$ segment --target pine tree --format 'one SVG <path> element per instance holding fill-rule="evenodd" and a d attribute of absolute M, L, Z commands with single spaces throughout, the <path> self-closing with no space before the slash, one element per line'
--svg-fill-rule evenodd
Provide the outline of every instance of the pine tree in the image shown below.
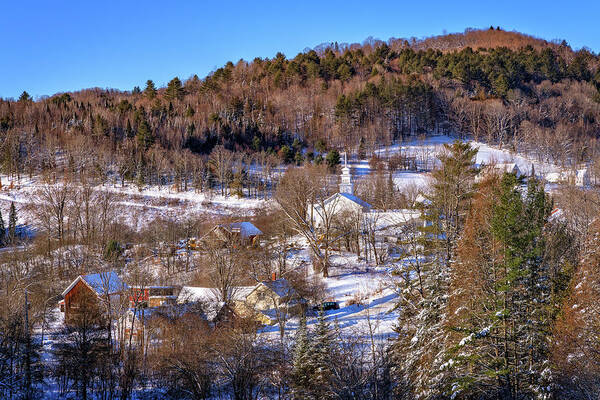
<path fill-rule="evenodd" d="M 14 202 L 11 202 L 10 210 L 9 214 L 8 235 L 8 242 L 12 244 L 15 241 L 16 237 L 17 215 L 16 210 L 14 204 Z"/>
<path fill-rule="evenodd" d="M 328 322 L 326 321 L 323 309 L 321 309 L 318 316 L 317 323 L 312 339 L 308 357 L 308 363 L 309 367 L 312 372 L 310 381 L 311 391 L 311 398 L 318 399 L 328 399 L 333 398 L 331 391 L 332 368 L 331 365 L 333 358 L 332 351 L 333 353 L 332 332 Z"/>
<path fill-rule="evenodd" d="M 466 217 L 473 192 L 473 185 L 477 170 L 475 166 L 475 160 L 477 153 L 477 149 L 471 147 L 469 143 L 456 141 L 449 145 L 444 143 L 444 151 L 438 156 L 441 166 L 432 172 L 433 181 L 432 188 L 432 193 L 429 198 L 430 202 L 426 218 L 431 222 L 432 230 L 440 230 L 441 243 L 445 251 L 445 258 L 444 262 L 447 266 L 451 262 L 453 254 L 453 247 L 457 241 Z"/>
<path fill-rule="evenodd" d="M 502 262 L 501 242 L 492 234 L 490 223 L 493 217 L 494 205 L 499 202 L 500 180 L 499 176 L 490 174 L 481 181 L 465 223 L 465 227 L 457 247 L 457 259 L 452 265 L 448 317 L 448 326 L 452 331 L 447 344 L 448 367 L 452 376 L 447 391 L 448 396 L 468 396 L 473 393 L 484 391 L 492 398 L 500 398 L 508 396 L 508 383 L 504 374 L 505 369 L 503 343 L 497 338 L 501 337 L 504 308 L 503 296 L 500 290 L 504 277 Z"/>
<path fill-rule="evenodd" d="M 169 100 L 179 100 L 183 98 L 184 94 L 184 89 L 182 83 L 178 77 L 174 77 L 168 84 L 165 93 L 165 98 Z"/>
<path fill-rule="evenodd" d="M 151 147 L 155 140 L 155 138 L 151 128 L 146 119 L 143 113 L 137 113 L 136 116 L 137 127 L 137 131 L 136 135 L 138 143 L 144 150 L 146 150 Z"/>
<path fill-rule="evenodd" d="M 151 99 L 155 97 L 157 92 L 154 82 L 151 80 L 147 80 L 145 90 L 144 88 L 144 93 L 147 97 Z"/>
<path fill-rule="evenodd" d="M 311 372 L 308 360 L 310 345 L 306 321 L 306 317 L 303 313 L 301 317 L 299 326 L 296 332 L 294 349 L 293 350 L 293 358 L 291 383 L 293 398 L 305 398 L 311 385 Z"/>
<path fill-rule="evenodd" d="M 32 98 L 31 97 L 27 91 L 23 91 L 18 100 L 19 102 L 23 103 L 27 103 L 32 102 Z"/>
<path fill-rule="evenodd" d="M 411 247 L 414 251 L 405 272 L 407 277 L 399 289 L 400 296 L 398 303 L 400 314 L 396 330 L 398 337 L 391 349 L 392 365 L 392 373 L 397 383 L 396 388 L 398 397 L 422 399 L 444 397 L 450 374 L 446 357 L 445 346 L 448 339 L 447 324 L 447 302 L 450 280 L 450 265 L 454 256 L 456 244 L 469 208 L 469 204 L 473 193 L 473 183 L 476 172 L 474 165 L 477 149 L 472 149 L 470 145 L 456 141 L 451 145 L 445 145 L 445 152 L 439 156 L 440 167 L 433 172 L 432 192 L 421 206 L 423 217 L 427 224 L 415 236 L 417 241 Z"/>
<path fill-rule="evenodd" d="M 326 161 L 329 168 L 333 171 L 340 163 L 340 155 L 338 151 L 337 150 L 333 150 L 329 152 L 328 153 L 326 157 Z"/>
<path fill-rule="evenodd" d="M 514 174 L 505 174 L 499 183 L 486 188 L 487 183 L 483 183 L 468 220 L 458 251 L 459 257 L 453 268 L 453 274 L 449 313 L 451 317 L 448 325 L 458 333 L 448 340 L 448 354 L 451 358 L 450 369 L 453 378 L 449 385 L 454 396 L 462 392 L 465 397 L 484 390 L 493 398 L 547 398 L 549 383 L 548 346 L 552 313 L 550 301 L 551 279 L 544 257 L 545 244 L 543 232 L 552 204 L 540 183 L 531 177 L 525 195 L 521 191 L 519 181 Z"/>
<path fill-rule="evenodd" d="M 0 246 L 4 244 L 6 232 L 5 226 L 1 211 L 0 212 Z"/>

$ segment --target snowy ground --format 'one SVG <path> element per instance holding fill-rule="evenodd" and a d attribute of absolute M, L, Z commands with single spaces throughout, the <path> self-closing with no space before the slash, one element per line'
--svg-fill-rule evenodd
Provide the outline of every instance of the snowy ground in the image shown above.
<path fill-rule="evenodd" d="M 329 278 L 324 279 L 328 298 L 340 302 L 340 309 L 326 312 L 328 320 L 334 321 L 349 335 L 361 335 L 372 334 L 382 341 L 393 334 L 393 326 L 398 314 L 392 311 L 397 299 L 394 279 L 389 273 L 392 264 L 375 267 L 357 259 L 356 255 L 341 252 L 333 254 L 331 258 L 333 265 Z M 167 188 L 147 187 L 140 191 L 133 185 L 102 185 L 95 189 L 116 193 L 118 213 L 121 222 L 139 230 L 158 217 L 174 219 L 195 218 L 211 218 L 217 216 L 247 217 L 272 206 L 272 200 L 240 199 L 234 196 L 224 197 L 216 195 L 210 197 L 190 190 L 186 192 L 176 192 Z M 26 225 L 34 222 L 23 206 L 33 201 L 33 195 L 42 183 L 36 179 L 25 179 L 13 183 L 14 188 L 10 190 L 7 176 L 0 176 L 3 186 L 0 192 L 0 208 L 6 217 L 10 202 L 14 202 L 21 209 L 19 222 Z M 377 151 L 381 157 L 399 152 L 415 157 L 421 164 L 433 166 L 435 156 L 445 143 L 451 143 L 454 139 L 447 136 L 435 136 L 423 141 L 417 140 L 383 148 Z M 529 172 L 533 163 L 537 173 L 541 175 L 560 170 L 556 166 L 535 161 L 525 156 L 498 149 L 482 143 L 472 142 L 473 146 L 478 147 L 477 163 L 506 162 L 516 162 L 522 172 Z M 410 171 L 401 171 L 394 174 L 394 182 L 400 189 L 412 186 L 423 189 L 428 185 L 429 176 L 428 172 Z M 354 175 L 360 177 L 370 173 L 368 160 L 354 160 L 350 164 Z M 310 265 L 307 247 L 291 255 L 290 263 Z M 290 331 L 296 330 L 298 320 L 290 320 L 286 328 Z M 278 327 L 266 327 L 263 332 L 277 334 Z M 314 323 L 314 318 L 308 322 Z"/>
<path fill-rule="evenodd" d="M 307 247 L 289 255 L 289 265 L 307 270 L 310 279 L 316 278 L 323 282 L 326 292 L 326 301 L 337 301 L 340 307 L 338 310 L 331 310 L 325 311 L 326 319 L 333 326 L 337 325 L 343 336 L 358 339 L 370 339 L 371 334 L 378 343 L 394 336 L 393 328 L 398 316 L 394 309 L 397 300 L 396 287 L 396 279 L 389 273 L 393 263 L 377 267 L 358 259 L 356 255 L 351 253 L 333 251 L 330 257 L 331 266 L 329 270 L 329 277 L 323 278 L 312 270 L 310 266 L 310 256 Z M 286 324 L 286 332 L 293 335 L 299 324 L 298 318 L 291 318 Z M 263 333 L 273 335 L 279 335 L 279 326 L 277 325 L 262 328 Z M 309 328 L 317 322 L 316 311 L 306 319 Z"/>
<path fill-rule="evenodd" d="M 235 196 L 208 195 L 204 193 L 196 193 L 193 189 L 183 192 L 171 191 L 169 186 L 157 187 L 146 187 L 140 191 L 136 186 L 128 184 L 123 187 L 119 185 L 104 185 L 96 186 L 95 190 L 115 193 L 115 204 L 117 208 L 117 218 L 118 222 L 125 224 L 136 230 L 142 229 L 158 218 L 177 220 L 183 220 L 191 218 L 211 218 L 217 216 L 229 216 L 244 217 L 254 215 L 257 210 L 267 208 L 272 201 L 263 199 L 245 198 L 239 198 Z M 23 225 L 34 225 L 33 217 L 28 211 L 26 206 L 35 202 L 35 193 L 44 184 L 38 179 L 23 178 L 18 182 L 13 182 L 13 189 L 9 188 L 9 179 L 5 176 L 0 176 L 3 187 L 0 191 L 0 208 L 6 221 L 10 204 L 14 201 L 19 217 L 19 223 Z"/>

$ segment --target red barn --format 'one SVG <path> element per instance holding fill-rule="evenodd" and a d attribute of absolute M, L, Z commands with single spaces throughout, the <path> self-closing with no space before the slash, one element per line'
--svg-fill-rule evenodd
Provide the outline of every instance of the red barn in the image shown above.
<path fill-rule="evenodd" d="M 89 313 L 95 311 L 101 313 L 103 311 L 98 308 L 101 302 L 107 301 L 111 302 L 116 302 L 121 300 L 121 294 L 128 288 L 126 284 L 122 282 L 115 272 L 105 272 L 78 276 L 63 292 L 64 302 L 65 322 L 70 323 L 83 312 Z"/>

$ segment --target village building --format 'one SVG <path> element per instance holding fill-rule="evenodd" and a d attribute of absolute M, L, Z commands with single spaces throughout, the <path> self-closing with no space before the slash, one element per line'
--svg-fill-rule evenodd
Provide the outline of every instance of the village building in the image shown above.
<path fill-rule="evenodd" d="M 131 286 L 129 298 L 130 307 L 141 307 L 145 308 L 150 307 L 157 307 L 168 304 L 174 304 L 177 298 L 178 290 L 176 286 Z"/>
<path fill-rule="evenodd" d="M 306 310 L 306 302 L 301 299 L 297 292 L 286 279 L 280 278 L 281 279 L 263 281 L 258 283 L 246 297 L 244 301 L 239 301 L 235 303 L 235 311 L 239 316 L 253 318 L 258 322 L 265 325 L 272 325 L 276 323 L 278 315 L 299 315 Z"/>
<path fill-rule="evenodd" d="M 82 316 L 82 313 L 91 314 L 104 315 L 105 309 L 100 306 L 108 302 L 112 305 L 117 305 L 121 303 L 122 298 L 129 289 L 127 285 L 120 279 L 116 273 L 112 272 L 97 273 L 78 276 L 62 293 L 64 303 L 63 307 L 65 315 L 65 323 L 69 324 L 75 322 L 77 318 Z"/>
<path fill-rule="evenodd" d="M 217 243 L 221 243 L 224 245 L 228 243 L 240 243 L 246 245 L 252 245 L 256 244 L 258 239 L 264 233 L 250 222 L 247 221 L 224 224 L 220 224 L 216 225 L 200 239 L 200 242 L 207 244 Z"/>
<path fill-rule="evenodd" d="M 307 211 L 307 216 L 314 226 L 318 228 L 322 226 L 327 219 L 333 219 L 337 217 L 352 216 L 360 216 L 364 213 L 369 212 L 373 207 L 368 203 L 353 194 L 354 188 L 350 169 L 347 164 L 346 154 L 344 156 L 344 166 L 342 169 L 341 179 L 339 187 L 339 192 L 329 197 L 322 202 L 309 205 Z"/>
<path fill-rule="evenodd" d="M 513 173 L 518 179 L 524 175 L 516 163 L 493 163 L 488 165 L 482 165 L 479 173 L 475 179 L 477 181 L 481 181 L 485 175 L 491 173 L 499 175 L 506 173 Z"/>
<path fill-rule="evenodd" d="M 230 298 L 229 302 L 224 302 L 220 300 L 218 290 L 214 288 L 183 286 L 176 300 L 176 305 L 193 304 L 202 309 L 207 321 L 214 325 L 222 324 L 232 321 L 235 317 L 235 303 L 244 302 L 247 296 L 254 288 L 254 286 L 243 286 L 231 288 Z"/>
<path fill-rule="evenodd" d="M 560 184 L 558 183 L 574 185 L 580 187 L 590 186 L 591 182 L 589 171 L 586 167 L 575 171 L 564 171 L 548 173 L 545 177 L 546 182 Z"/>

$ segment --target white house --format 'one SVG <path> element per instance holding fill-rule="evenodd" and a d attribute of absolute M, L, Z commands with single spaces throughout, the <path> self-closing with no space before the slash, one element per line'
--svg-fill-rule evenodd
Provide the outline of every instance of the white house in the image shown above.
<path fill-rule="evenodd" d="M 573 184 L 579 187 L 587 186 L 590 185 L 590 175 L 588 169 L 584 168 L 576 171 L 568 171 L 554 172 L 550 173 L 545 176 L 545 180 L 550 183 L 562 183 Z"/>

